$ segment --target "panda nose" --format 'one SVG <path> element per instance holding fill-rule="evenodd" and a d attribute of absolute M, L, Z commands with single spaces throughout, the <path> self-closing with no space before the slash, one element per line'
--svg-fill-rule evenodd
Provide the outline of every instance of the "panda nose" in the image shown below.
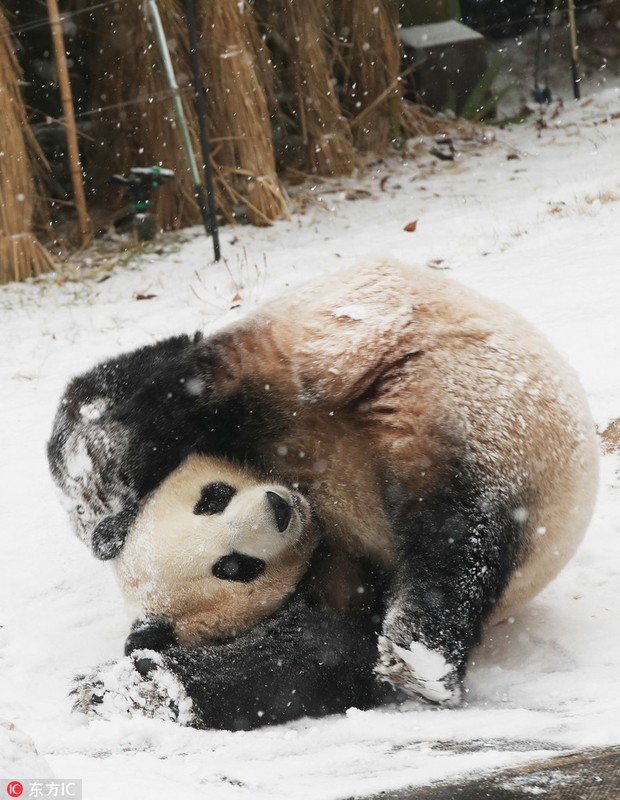
<path fill-rule="evenodd" d="M 271 491 L 266 492 L 267 499 L 273 511 L 278 531 L 282 533 L 286 531 L 291 520 L 293 509 L 289 502 L 275 492 Z"/>

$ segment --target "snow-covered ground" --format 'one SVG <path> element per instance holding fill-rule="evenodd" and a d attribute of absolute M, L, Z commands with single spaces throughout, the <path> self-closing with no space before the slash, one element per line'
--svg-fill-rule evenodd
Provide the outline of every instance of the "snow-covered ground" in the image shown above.
<path fill-rule="evenodd" d="M 14 723 L 22 733 L 0 726 L 0 778 L 82 778 L 86 800 L 183 797 L 187 800 L 346 798 L 519 763 L 556 750 L 620 743 L 620 461 L 616 454 L 603 455 L 600 501 L 587 539 L 565 572 L 513 622 L 489 631 L 469 671 L 467 704 L 453 711 L 415 704 L 296 723 L 255 732 L 200 732 L 141 718 L 89 722 L 71 713 L 67 691 L 72 675 L 120 654 L 128 623 L 109 565 L 98 563 L 72 535 L 48 475 L 44 451 L 55 408 L 67 379 L 102 358 L 178 331 L 209 330 L 255 306 L 261 300 L 320 272 L 333 272 L 371 255 L 389 256 L 443 270 L 468 285 L 514 306 L 543 330 L 581 373 L 600 430 L 620 413 L 620 90 L 611 89 L 548 116 L 541 132 L 532 124 L 490 134 L 495 140 L 475 147 L 457 140 L 455 161 L 437 160 L 421 142 L 411 154 L 376 163 L 363 178 L 335 183 L 317 181 L 305 213 L 267 229 L 229 228 L 221 231 L 225 263 L 211 263 L 211 243 L 198 231 L 160 239 L 157 247 L 113 270 L 82 268 L 80 272 L 0 289 L 1 550 L 0 571 L 0 718 Z M 26 733 L 40 754 L 29 753 Z M 416 231 L 403 229 L 417 219 Z"/>

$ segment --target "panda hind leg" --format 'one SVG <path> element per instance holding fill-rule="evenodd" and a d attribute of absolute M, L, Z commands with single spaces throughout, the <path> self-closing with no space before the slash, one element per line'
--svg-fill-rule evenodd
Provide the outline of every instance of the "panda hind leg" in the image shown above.
<path fill-rule="evenodd" d="M 459 473 L 448 488 L 434 496 L 426 498 L 394 496 L 386 499 L 386 507 L 396 535 L 397 566 L 389 596 L 379 644 L 379 662 L 376 670 L 379 677 L 407 694 L 445 705 L 458 705 L 462 698 L 464 677 L 470 652 L 480 639 L 483 623 L 497 603 L 519 563 L 524 541 L 523 522 L 527 515 L 527 502 L 516 497 L 508 498 L 489 491 Z"/>

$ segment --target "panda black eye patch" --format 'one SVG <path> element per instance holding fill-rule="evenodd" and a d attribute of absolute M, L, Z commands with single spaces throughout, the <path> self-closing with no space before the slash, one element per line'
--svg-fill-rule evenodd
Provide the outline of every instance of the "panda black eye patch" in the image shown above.
<path fill-rule="evenodd" d="M 266 562 L 261 559 L 234 551 L 233 552 L 220 558 L 212 567 L 212 574 L 219 579 L 244 583 L 248 583 L 254 580 L 264 573 L 266 568 Z"/>
<path fill-rule="evenodd" d="M 197 515 L 211 515 L 223 512 L 226 508 L 236 493 L 236 489 L 231 485 L 216 482 L 205 486 L 201 489 L 201 495 L 192 512 Z"/>

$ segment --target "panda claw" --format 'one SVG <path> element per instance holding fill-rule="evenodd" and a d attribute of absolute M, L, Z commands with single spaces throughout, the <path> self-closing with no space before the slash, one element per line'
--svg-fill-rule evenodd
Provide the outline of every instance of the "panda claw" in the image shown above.
<path fill-rule="evenodd" d="M 110 560 L 115 558 L 122 549 L 130 528 L 138 512 L 138 505 L 130 502 L 124 510 L 116 514 L 106 517 L 97 524 L 92 536 L 92 549 L 95 556 L 101 560 Z"/>
<path fill-rule="evenodd" d="M 89 715 L 89 708 L 103 704 L 105 691 L 101 682 L 93 679 L 89 676 L 85 675 L 77 675 L 73 681 L 73 687 L 69 693 L 70 697 L 74 698 L 72 709 L 75 712 Z"/>
<path fill-rule="evenodd" d="M 438 651 L 430 649 L 420 642 L 412 641 L 408 648 L 397 644 L 386 636 L 380 636 L 378 641 L 379 653 L 379 662 L 375 669 L 376 674 L 383 680 L 410 696 L 446 706 L 453 707 L 460 704 L 462 697 L 462 688 L 457 669 L 446 661 L 443 655 Z"/>

